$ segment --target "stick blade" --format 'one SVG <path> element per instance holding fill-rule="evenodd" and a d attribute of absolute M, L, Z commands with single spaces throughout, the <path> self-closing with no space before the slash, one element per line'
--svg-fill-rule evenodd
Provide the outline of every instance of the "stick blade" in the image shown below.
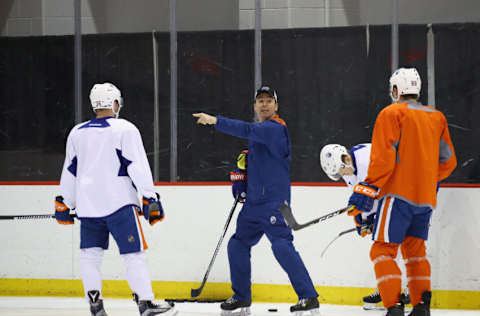
<path fill-rule="evenodd" d="M 191 297 L 194 298 L 199 296 L 201 292 L 202 288 L 197 288 L 199 289 L 191 289 Z"/>
<path fill-rule="evenodd" d="M 298 224 L 293 216 L 292 211 L 289 205 L 286 202 L 281 204 L 279 209 L 287 224 L 289 226 L 295 231 L 301 228 L 299 226 Z"/>

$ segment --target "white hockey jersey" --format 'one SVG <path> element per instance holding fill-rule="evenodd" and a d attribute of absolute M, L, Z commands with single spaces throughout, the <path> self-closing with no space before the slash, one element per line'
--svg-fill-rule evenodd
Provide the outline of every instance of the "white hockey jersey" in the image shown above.
<path fill-rule="evenodd" d="M 140 134 L 137 128 L 127 120 L 109 117 L 92 120 L 78 124 L 71 131 L 67 140 L 66 155 L 60 182 L 60 190 L 66 205 L 72 209 L 75 208 L 78 217 L 102 217 L 110 215 L 122 207 L 131 204 L 139 206 L 137 190 L 144 196 L 148 198 L 155 197 L 154 185 L 151 172 Z"/>
<path fill-rule="evenodd" d="M 365 180 L 367 176 L 370 161 L 371 143 L 365 143 L 363 144 L 359 144 L 353 147 L 349 150 L 352 161 L 355 171 L 353 175 L 346 176 L 348 175 L 342 176 L 349 189 L 353 192 L 353 187 L 357 184 Z M 375 200 L 371 212 L 362 212 L 362 218 L 366 219 L 369 215 L 376 212 L 378 202 L 379 201 Z"/>
<path fill-rule="evenodd" d="M 348 187 L 353 191 L 353 187 L 360 182 L 364 181 L 367 176 L 368 172 L 368 168 L 370 160 L 371 145 L 369 142 L 364 144 L 359 144 L 353 147 L 349 150 L 352 161 L 355 171 L 353 175 L 347 175 L 343 176 L 343 178 Z"/>

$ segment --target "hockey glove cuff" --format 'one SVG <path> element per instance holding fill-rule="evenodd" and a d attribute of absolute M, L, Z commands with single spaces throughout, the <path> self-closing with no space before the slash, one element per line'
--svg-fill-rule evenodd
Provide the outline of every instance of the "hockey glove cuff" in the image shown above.
<path fill-rule="evenodd" d="M 70 225 L 74 224 L 74 221 L 70 214 L 70 210 L 66 205 L 64 202 L 64 198 L 61 196 L 56 196 L 55 201 L 55 217 L 58 223 L 64 225 Z"/>
<path fill-rule="evenodd" d="M 361 212 L 369 212 L 373 208 L 373 204 L 375 199 L 378 195 L 379 189 L 376 187 L 369 184 L 365 182 L 361 182 L 354 186 L 353 193 L 350 198 L 348 204 L 350 206 L 354 205 L 355 209 L 348 214 L 354 216 L 358 215 Z"/>

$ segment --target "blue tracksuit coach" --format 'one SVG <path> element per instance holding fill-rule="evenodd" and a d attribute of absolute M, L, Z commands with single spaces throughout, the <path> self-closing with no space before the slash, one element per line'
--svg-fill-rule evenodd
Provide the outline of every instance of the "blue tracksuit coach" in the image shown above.
<path fill-rule="evenodd" d="M 299 254 L 294 248 L 292 231 L 286 224 L 279 210 L 279 206 L 285 201 L 290 202 L 290 177 L 291 143 L 286 123 L 275 114 L 271 119 L 258 123 L 250 123 L 218 116 L 215 128 L 220 131 L 238 137 L 248 139 L 247 193 L 246 200 L 237 220 L 236 232 L 231 238 L 228 245 L 228 253 L 232 285 L 235 300 L 244 301 L 251 300 L 251 273 L 250 250 L 261 238 L 265 234 L 271 243 L 274 256 L 288 276 L 296 293 L 300 299 L 317 297 L 318 295 L 306 268 Z M 262 87 L 255 96 L 265 92 L 276 99 L 276 93 L 268 87 Z"/>

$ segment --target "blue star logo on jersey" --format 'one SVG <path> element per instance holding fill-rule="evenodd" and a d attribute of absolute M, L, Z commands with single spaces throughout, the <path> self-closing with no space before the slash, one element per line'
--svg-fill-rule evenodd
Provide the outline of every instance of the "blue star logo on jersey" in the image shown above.
<path fill-rule="evenodd" d="M 68 168 L 67 168 L 70 173 L 76 177 L 77 171 L 77 165 L 78 161 L 76 156 L 72 159 L 71 163 Z"/>
<path fill-rule="evenodd" d="M 128 176 L 128 172 L 127 170 L 128 166 L 133 162 L 129 160 L 122 155 L 122 151 L 118 149 L 116 149 L 116 152 L 119 159 L 120 165 L 119 171 L 118 172 L 118 176 Z"/>

